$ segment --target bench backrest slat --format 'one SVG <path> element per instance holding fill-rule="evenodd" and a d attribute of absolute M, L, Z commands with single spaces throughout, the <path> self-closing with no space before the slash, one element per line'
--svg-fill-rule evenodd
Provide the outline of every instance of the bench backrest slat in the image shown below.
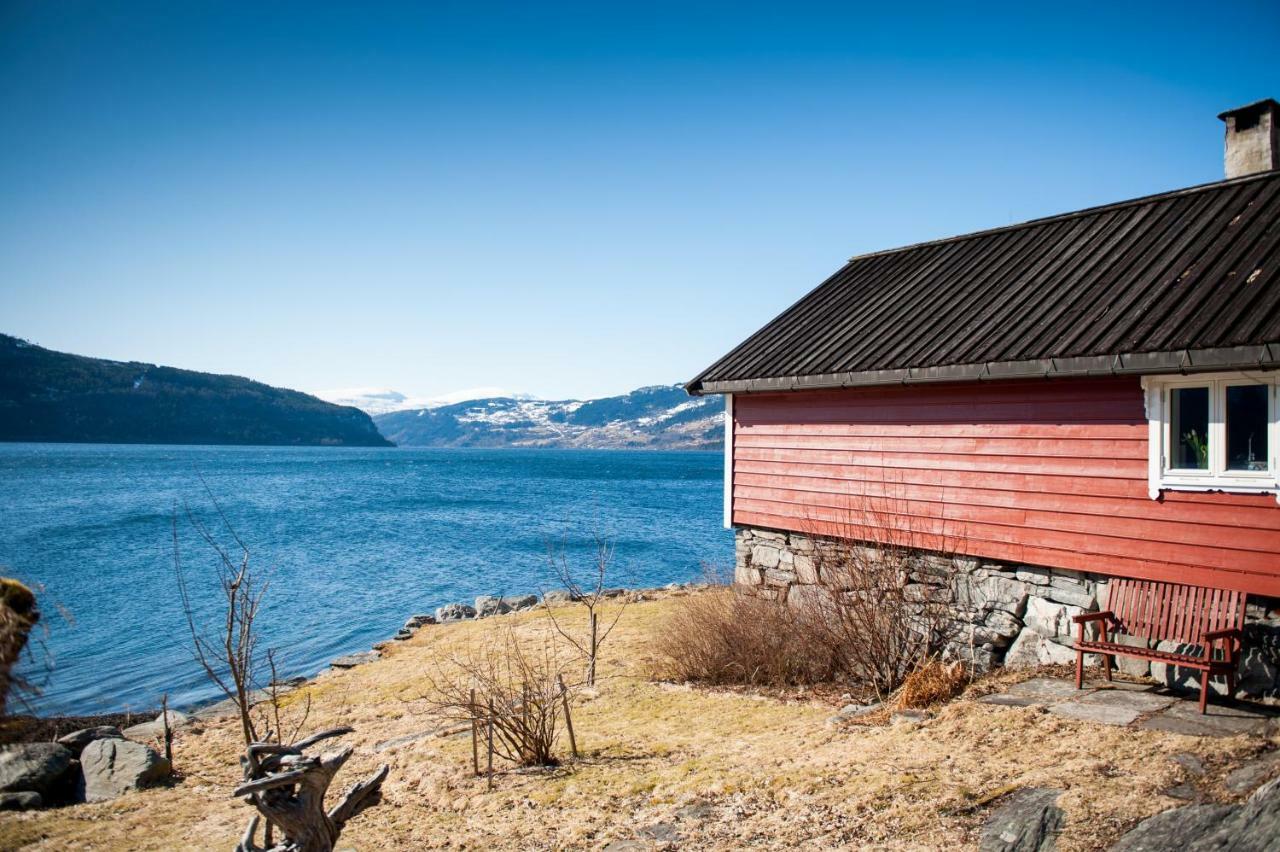
<path fill-rule="evenodd" d="M 1205 633 L 1217 630 L 1244 627 L 1246 594 L 1237 591 L 1113 577 L 1109 582 L 1108 608 L 1115 614 L 1117 632 L 1158 640 L 1171 640 L 1187 644 L 1199 645 Z"/>

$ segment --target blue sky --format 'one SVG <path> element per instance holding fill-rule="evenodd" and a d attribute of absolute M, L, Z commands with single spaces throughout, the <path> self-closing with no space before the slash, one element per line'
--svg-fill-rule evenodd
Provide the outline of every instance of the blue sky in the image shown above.
<path fill-rule="evenodd" d="M 428 395 L 484 384 L 550 397 L 594 396 L 688 378 L 857 254 L 1221 178 L 1221 128 L 1216 112 L 1280 92 L 1280 7 L 1273 3 L 1197 4 L 832 4 L 452 4 L 8 2 L 0 13 L 0 329 L 64 351 L 233 373 L 304 390 L 371 385 Z"/>

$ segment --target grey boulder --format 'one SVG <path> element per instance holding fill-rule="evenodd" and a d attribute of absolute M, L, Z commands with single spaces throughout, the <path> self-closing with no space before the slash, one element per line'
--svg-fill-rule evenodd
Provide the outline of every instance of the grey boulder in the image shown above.
<path fill-rule="evenodd" d="M 153 786 L 170 775 L 171 769 L 169 762 L 148 746 L 128 740 L 100 739 L 89 743 L 80 756 L 84 799 L 88 802 L 108 801 L 131 791 Z"/>
<path fill-rule="evenodd" d="M 538 603 L 538 597 L 536 595 L 500 596 L 481 596 L 476 598 L 475 605 L 475 612 L 478 617 L 485 617 L 534 608 Z"/>
<path fill-rule="evenodd" d="M 468 619 L 476 617 L 476 610 L 472 607 L 464 603 L 452 603 L 439 607 L 436 611 L 436 617 L 437 621 L 442 623 L 447 622 Z"/>
<path fill-rule="evenodd" d="M 10 744 L 0 749 L 0 793 L 35 792 L 47 798 L 60 784 L 71 766 L 72 752 L 62 744 L 47 742 Z"/>
<path fill-rule="evenodd" d="M 161 713 L 151 721 L 132 726 L 121 731 L 124 737 L 131 740 L 148 741 L 162 739 L 164 735 L 166 713 Z M 169 727 L 171 731 L 190 723 L 191 717 L 177 710 L 169 709 L 167 713 Z"/>
<path fill-rule="evenodd" d="M 1274 852 L 1280 848 L 1280 779 L 1276 779 L 1259 788 L 1241 805 L 1192 805 L 1166 811 L 1146 819 L 1122 837 L 1112 848 L 1112 852 L 1153 852 L 1172 849 L 1181 852 L 1208 852 L 1212 850 L 1233 850 L 1237 852 Z"/>
<path fill-rule="evenodd" d="M 71 751 L 77 758 L 83 750 L 90 742 L 100 739 L 123 739 L 124 735 L 118 727 L 112 726 L 97 726 L 75 731 L 58 738 L 57 742 Z"/>
<path fill-rule="evenodd" d="M 0 811 L 23 811 L 41 808 L 43 804 L 43 799 L 40 793 L 28 791 L 0 793 Z"/>
<path fill-rule="evenodd" d="M 563 589 L 550 590 L 543 595 L 543 602 L 548 605 L 575 602 L 581 599 L 581 597 Z"/>
<path fill-rule="evenodd" d="M 990 817 L 982 831 L 979 847 L 980 852 L 1048 852 L 1056 847 L 1056 839 L 1064 824 L 1065 814 L 1056 804 L 1061 790 L 1042 788 L 1024 788 L 1013 793 Z"/>

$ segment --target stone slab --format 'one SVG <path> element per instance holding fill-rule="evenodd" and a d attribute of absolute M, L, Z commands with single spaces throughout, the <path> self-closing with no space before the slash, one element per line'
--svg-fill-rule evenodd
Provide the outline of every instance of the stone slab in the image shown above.
<path fill-rule="evenodd" d="M 1086 684 L 1085 690 L 1076 690 L 1073 682 L 1069 680 L 1050 678 L 1033 678 L 1010 686 L 1006 692 L 1013 695 L 1036 699 L 1040 703 L 1054 703 L 1067 698 L 1079 697 L 1089 693 L 1092 689 Z"/>
<path fill-rule="evenodd" d="M 1078 699 L 1078 703 L 1095 706 L 1103 706 L 1131 710 L 1140 715 L 1158 712 L 1172 706 L 1179 700 L 1172 696 L 1156 694 L 1150 691 L 1142 690 L 1112 689 L 1100 689 Z"/>
<path fill-rule="evenodd" d="M 1270 714 L 1247 707 L 1209 704 L 1205 715 L 1200 715 L 1197 702 L 1189 700 L 1177 701 L 1166 710 L 1140 723 L 1141 728 L 1194 736 L 1213 736 L 1222 737 L 1243 734 L 1265 734 Z"/>
<path fill-rule="evenodd" d="M 1049 711 L 1057 715 L 1082 721 L 1117 726 L 1126 726 L 1131 724 L 1142 715 L 1140 711 L 1127 707 L 1103 704 L 1087 704 L 1080 701 L 1068 701 L 1048 706 Z"/>

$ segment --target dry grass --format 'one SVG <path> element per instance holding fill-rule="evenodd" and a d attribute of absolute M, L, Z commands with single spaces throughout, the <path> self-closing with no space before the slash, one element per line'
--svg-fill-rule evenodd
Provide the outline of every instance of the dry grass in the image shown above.
<path fill-rule="evenodd" d="M 1160 791 L 1185 779 L 1169 755 L 1187 750 L 1201 756 L 1216 778 L 1259 746 L 1247 737 L 1208 740 L 1073 721 L 1037 710 L 975 704 L 971 697 L 986 687 L 979 682 L 924 724 L 829 726 L 830 703 L 648 682 L 655 639 L 665 627 L 674 599 L 632 604 L 601 657 L 599 693 L 574 711 L 582 759 L 549 771 L 524 770 L 500 775 L 493 793 L 471 775 L 469 736 L 428 734 L 374 754 L 376 743 L 436 729 L 438 721 L 413 699 L 432 660 L 482 641 L 497 623 L 486 621 L 423 629 L 413 640 L 391 646 L 382 662 L 320 677 L 309 689 L 314 730 L 343 722 L 355 726 L 350 776 L 360 778 L 384 760 L 392 765 L 382 804 L 351 821 L 342 842 L 363 849 L 597 849 L 661 823 L 674 826 L 689 849 L 901 849 L 972 848 L 986 812 L 1010 786 L 1045 785 L 1062 788 L 1068 819 L 1060 850 L 1097 849 L 1139 818 L 1178 804 Z M 231 849 L 250 811 L 228 794 L 238 779 L 238 731 L 233 719 L 178 734 L 176 760 L 187 776 L 174 788 L 146 791 L 109 802 L 27 814 L 0 813 L 0 848 L 148 850 Z M 550 633 L 545 615 L 526 613 L 500 618 L 533 642 Z"/>
<path fill-rule="evenodd" d="M 926 709 L 950 700 L 961 694 L 970 682 L 970 673 L 960 662 L 945 663 L 933 657 L 910 672 L 896 695 L 895 704 L 902 709 Z"/>

